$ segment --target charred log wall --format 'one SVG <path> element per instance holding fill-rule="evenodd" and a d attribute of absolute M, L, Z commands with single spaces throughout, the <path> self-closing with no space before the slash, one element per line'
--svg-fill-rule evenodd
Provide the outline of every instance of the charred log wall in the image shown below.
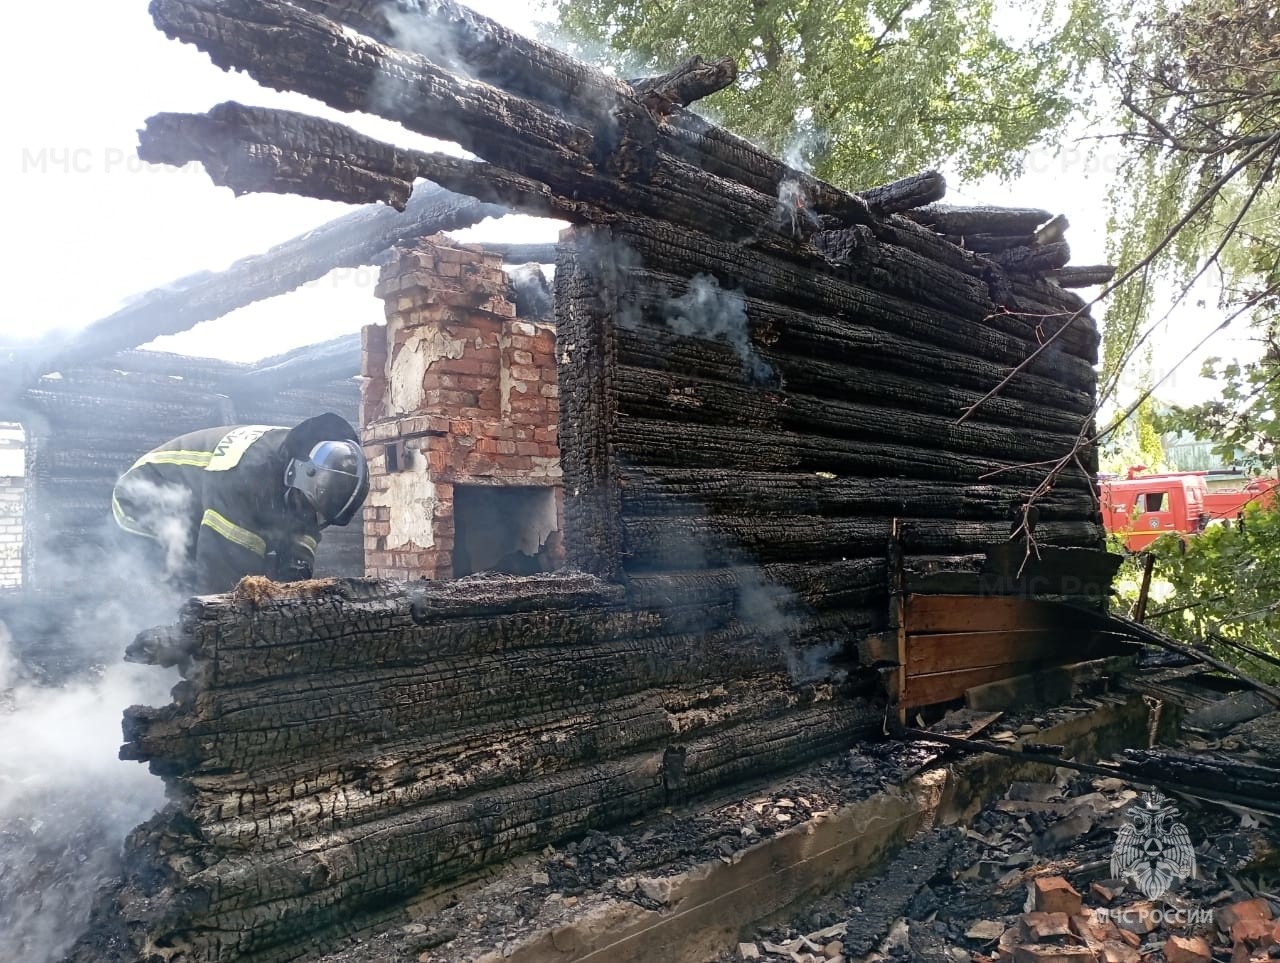
<path fill-rule="evenodd" d="M 911 565 L 976 556 L 1004 542 L 1039 473 L 1028 464 L 1063 456 L 1092 408 L 1094 332 L 1086 325 L 962 425 L 956 417 L 1079 305 L 1058 288 L 993 268 L 975 275 L 873 234 L 826 256 L 782 257 L 648 220 L 622 219 L 614 226 L 576 229 L 563 244 L 556 279 L 567 533 L 572 559 L 591 573 L 433 582 L 243 583 L 233 596 L 192 601 L 176 627 L 139 638 L 133 656 L 186 667 L 171 706 L 128 710 L 123 757 L 145 761 L 168 781 L 172 805 L 130 839 L 131 874 L 111 899 L 119 920 L 138 922 L 132 937 L 198 961 L 292 960 L 390 918 L 412 897 L 439 891 L 511 855 L 834 751 L 882 723 L 884 707 L 834 686 L 827 659 L 887 618 L 887 547 L 894 518 Z M 1084 472 L 1041 499 L 1035 534 L 1045 544 L 1098 548 L 1102 534 Z M 888 217 L 878 226 L 913 234 Z"/>
<path fill-rule="evenodd" d="M 829 256 L 804 263 L 652 221 L 628 219 L 616 226 L 577 228 L 564 244 L 556 275 L 561 343 L 573 346 L 561 373 L 567 535 L 571 560 L 604 578 L 624 580 L 638 598 L 650 592 L 684 601 L 713 600 L 787 634 L 802 647 L 841 640 L 881 625 L 887 614 L 885 555 L 894 518 L 911 565 L 939 556 L 973 556 L 1007 540 L 1044 468 L 1070 451 L 1093 407 L 1097 340 L 1091 322 L 1080 324 L 962 424 L 958 417 L 1081 305 L 1068 291 L 972 259 L 951 245 L 919 249 L 934 236 L 909 232 L 891 216 L 870 230 L 826 237 Z M 1103 537 L 1092 492 L 1096 454 L 1090 448 L 1038 505 L 1035 537 L 1043 544 L 1101 548 Z"/>
<path fill-rule="evenodd" d="M 1007 541 L 1049 460 L 1068 464 L 1025 522 L 1043 545 L 1102 547 L 1087 436 L 1094 400 L 1097 336 L 1080 300 L 1046 277 L 1061 277 L 1070 254 L 1048 212 L 934 207 L 944 185 L 934 172 L 854 195 L 795 170 L 679 107 L 686 98 L 626 84 L 444 0 L 394 7 L 419 19 L 420 31 L 392 30 L 383 2 L 154 0 L 156 25 L 268 86 L 305 93 L 339 110 L 374 110 L 418 133 L 453 139 L 484 162 L 398 148 L 322 118 L 224 103 L 203 115 L 157 115 L 142 134 L 143 156 L 173 164 L 199 159 L 219 184 L 363 202 L 403 203 L 420 176 L 519 211 L 571 220 L 556 274 L 557 358 L 568 558 L 589 574 L 434 583 L 306 583 L 281 590 L 247 581 L 231 596 L 193 602 L 176 628 L 140 638 L 134 656 L 186 668 L 171 706 L 128 711 L 124 756 L 146 761 L 169 782 L 171 805 L 129 841 L 130 876 L 109 907 L 138 955 L 196 960 L 291 960 L 395 914 L 412 895 L 433 892 L 512 854 L 830 752 L 883 720 L 883 708 L 829 684 L 826 659 L 886 620 L 890 531 L 916 566 L 977 558 Z M 444 37 L 468 59 L 465 80 L 432 60 L 438 45 L 411 51 L 416 36 Z M 1056 339 L 994 397 L 982 397 L 1051 338 Z"/>
<path fill-rule="evenodd" d="M 795 686 L 751 627 L 721 612 L 721 629 L 706 632 L 706 606 L 643 602 L 592 576 L 565 574 L 521 578 L 475 576 L 454 582 L 314 582 L 282 587 L 243 583 L 235 595 L 191 601 L 178 627 L 139 640 L 154 659 L 184 663 L 188 676 L 169 707 L 127 711 L 124 757 L 146 760 L 167 779 L 172 804 L 129 841 L 132 870 L 113 908 L 152 943 L 200 960 L 290 960 L 390 916 L 410 897 L 515 854 L 588 829 L 639 816 L 703 792 L 837 750 L 879 723 L 883 713 L 867 702 L 838 698 L 831 684 Z"/>

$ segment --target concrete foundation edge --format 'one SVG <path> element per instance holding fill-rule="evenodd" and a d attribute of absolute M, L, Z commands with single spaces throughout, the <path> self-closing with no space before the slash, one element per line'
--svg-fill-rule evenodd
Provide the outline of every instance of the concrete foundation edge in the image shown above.
<path fill-rule="evenodd" d="M 1015 781 L 1050 780 L 1053 765 L 979 754 L 926 769 L 901 785 L 888 788 L 739 852 L 729 864 L 717 859 L 664 879 L 671 886 L 666 908 L 656 912 L 622 900 L 595 907 L 577 920 L 537 932 L 514 947 L 482 956 L 476 963 L 643 963 L 657 959 L 681 963 L 701 963 L 736 942 L 740 931 L 868 875 L 922 829 L 965 822 Z M 1154 707 L 1139 696 L 1099 707 L 1034 735 L 1034 742 L 1064 745 L 1066 758 L 1092 762 L 1124 746 L 1146 745 L 1155 728 Z"/>

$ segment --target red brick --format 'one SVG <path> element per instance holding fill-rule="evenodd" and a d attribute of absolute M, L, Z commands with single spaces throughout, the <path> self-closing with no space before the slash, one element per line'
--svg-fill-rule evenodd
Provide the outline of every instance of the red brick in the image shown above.
<path fill-rule="evenodd" d="M 1265 944 L 1270 945 L 1273 927 L 1270 920 L 1258 919 L 1240 919 L 1231 925 L 1229 936 L 1234 943 L 1245 942 L 1256 948 Z"/>
<path fill-rule="evenodd" d="M 517 350 L 528 351 L 532 351 L 535 346 L 535 338 L 515 333 L 507 337 L 507 342 L 512 350 L 513 355 Z"/>
<path fill-rule="evenodd" d="M 450 432 L 455 435 L 468 436 L 472 435 L 473 423 L 469 420 L 454 420 L 450 422 Z"/>
<path fill-rule="evenodd" d="M 535 428 L 533 434 L 535 441 L 543 443 L 551 443 L 553 444 L 557 442 L 558 430 L 557 426 Z"/>
<path fill-rule="evenodd" d="M 517 447 L 515 441 L 505 440 L 498 440 L 497 445 L 498 453 L 502 455 L 515 455 Z"/>
<path fill-rule="evenodd" d="M 522 441 L 515 444 L 515 450 L 518 455 L 543 455 L 543 447 L 535 442 L 526 442 Z"/>
<path fill-rule="evenodd" d="M 1163 945 L 1163 952 L 1168 963 L 1211 963 L 1212 957 L 1212 951 L 1204 939 L 1200 937 L 1188 937 L 1173 936 Z"/>
<path fill-rule="evenodd" d="M 547 411 L 547 400 L 537 395 L 513 395 L 509 400 L 510 411 L 516 412 L 525 411 Z"/>
<path fill-rule="evenodd" d="M 1268 920 L 1272 918 L 1270 907 L 1266 900 L 1258 898 L 1240 901 L 1217 910 L 1215 915 L 1217 924 L 1220 929 L 1227 931 L 1237 922 L 1243 920 Z"/>
<path fill-rule="evenodd" d="M 435 364 L 455 374 L 474 376 L 484 376 L 486 363 L 480 356 L 480 352 L 474 351 L 460 358 L 456 359 L 443 359 Z"/>
<path fill-rule="evenodd" d="M 1048 913 L 1064 913 L 1070 916 L 1079 914 L 1081 910 L 1081 896 L 1063 877 L 1043 877 L 1033 880 L 1033 897 L 1035 910 Z"/>

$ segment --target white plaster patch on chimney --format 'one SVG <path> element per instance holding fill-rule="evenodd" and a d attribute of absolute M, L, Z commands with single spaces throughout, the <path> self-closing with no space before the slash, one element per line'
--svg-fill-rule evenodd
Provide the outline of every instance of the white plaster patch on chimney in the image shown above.
<path fill-rule="evenodd" d="M 376 507 L 390 508 L 389 533 L 385 539 L 386 550 L 430 548 L 434 543 L 433 519 L 436 505 L 435 487 L 429 476 L 426 453 L 414 450 L 409 464 L 403 470 L 387 475 L 387 488 L 383 490 L 370 490 L 367 503 Z"/>
<path fill-rule="evenodd" d="M 511 346 L 510 334 L 501 334 L 499 338 L 499 367 L 500 411 L 501 415 L 506 416 L 510 414 L 511 393 L 513 382 L 511 374 L 511 360 L 510 356 Z"/>
<path fill-rule="evenodd" d="M 431 365 L 443 359 L 455 360 L 462 358 L 466 345 L 465 339 L 449 337 L 441 327 L 431 324 L 409 332 L 404 343 L 394 348 L 388 356 L 386 382 L 386 414 L 393 415 L 420 413 L 424 404 L 424 383 L 426 374 Z M 394 335 L 404 322 L 398 320 L 388 323 L 387 341 L 394 346 Z"/>

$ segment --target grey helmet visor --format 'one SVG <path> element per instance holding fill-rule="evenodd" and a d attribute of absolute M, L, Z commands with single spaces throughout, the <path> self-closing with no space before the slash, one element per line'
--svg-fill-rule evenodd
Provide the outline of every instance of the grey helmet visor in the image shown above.
<path fill-rule="evenodd" d="M 286 486 L 297 491 L 306 498 L 324 524 L 344 526 L 350 522 L 363 503 L 369 489 L 368 467 L 363 452 L 355 441 L 322 441 L 313 447 L 306 459 L 293 459 L 286 470 L 285 481 Z"/>

